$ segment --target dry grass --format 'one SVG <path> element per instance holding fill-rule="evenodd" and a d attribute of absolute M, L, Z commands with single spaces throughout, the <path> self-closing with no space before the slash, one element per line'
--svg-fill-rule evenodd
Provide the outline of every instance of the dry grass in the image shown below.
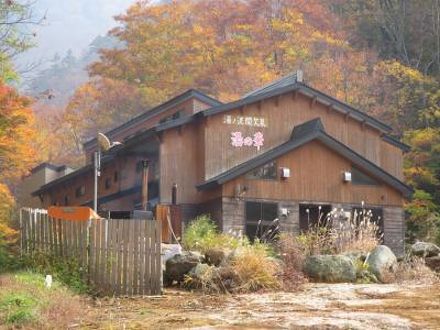
<path fill-rule="evenodd" d="M 306 256 L 304 251 L 304 247 L 298 240 L 296 236 L 290 233 L 281 234 L 277 243 L 277 249 L 279 252 L 280 257 L 283 262 L 283 265 L 281 277 L 283 282 L 283 289 L 290 291 L 299 289 L 307 280 L 302 270 L 303 270 L 304 263 Z"/>
<path fill-rule="evenodd" d="M 71 324 L 79 319 L 83 311 L 83 307 L 80 301 L 80 297 L 73 294 L 70 290 L 55 281 L 50 289 L 44 287 L 44 277 L 38 274 L 27 272 L 20 273 L 3 275 L 0 280 L 0 323 L 4 324 L 11 328 L 21 327 L 28 328 L 34 328 L 55 329 L 68 328 Z"/>
<path fill-rule="evenodd" d="M 431 285 L 440 283 L 440 278 L 438 274 L 432 270 L 425 264 L 425 259 L 417 257 L 412 257 L 414 258 L 409 258 L 399 263 L 393 279 L 395 283 L 396 282 L 402 284 L 410 283 Z"/>
<path fill-rule="evenodd" d="M 237 277 L 239 282 L 235 291 L 244 292 L 254 292 L 260 290 L 273 289 L 277 289 L 281 288 L 281 283 L 277 275 L 281 266 L 278 261 L 270 256 L 268 246 L 257 242 L 252 245 L 244 246 L 236 251 L 231 264 L 233 270 Z"/>
<path fill-rule="evenodd" d="M 356 211 L 353 216 L 344 221 L 337 221 L 338 214 L 333 215 L 337 224 L 330 229 L 330 234 L 333 248 L 336 253 L 357 252 L 368 252 L 374 249 L 378 245 L 380 244 L 382 237 L 379 233 L 379 228 L 376 224 L 372 222 L 372 212 L 368 210 L 363 210 L 358 213 Z"/>

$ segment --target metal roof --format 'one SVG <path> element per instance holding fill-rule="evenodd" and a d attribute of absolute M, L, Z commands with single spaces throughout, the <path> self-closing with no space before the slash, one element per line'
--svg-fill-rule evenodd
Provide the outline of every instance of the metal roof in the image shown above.
<path fill-rule="evenodd" d="M 191 89 L 153 108 L 146 111 L 122 124 L 106 132 L 105 135 L 111 137 L 121 131 L 135 124 L 149 119 L 161 113 L 166 111 L 180 103 L 184 102 L 189 99 L 195 98 L 211 106 L 217 106 L 223 104 L 223 103 L 195 89 Z M 84 143 L 84 149 L 96 143 L 96 138 L 92 138 Z"/>

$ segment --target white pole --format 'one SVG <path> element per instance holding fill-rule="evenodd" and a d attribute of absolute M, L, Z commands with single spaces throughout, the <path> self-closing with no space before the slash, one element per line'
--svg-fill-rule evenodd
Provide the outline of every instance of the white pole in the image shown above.
<path fill-rule="evenodd" d="M 98 178 L 100 175 L 100 163 L 101 153 L 99 149 L 94 154 L 94 211 L 97 212 L 98 208 Z"/>

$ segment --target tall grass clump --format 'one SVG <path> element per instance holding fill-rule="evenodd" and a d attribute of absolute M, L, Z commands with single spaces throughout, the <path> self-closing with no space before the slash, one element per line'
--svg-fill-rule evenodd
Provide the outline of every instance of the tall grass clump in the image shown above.
<path fill-rule="evenodd" d="M 344 221 L 337 221 L 337 225 L 332 227 L 330 231 L 331 239 L 335 253 L 358 252 L 368 252 L 372 250 L 381 243 L 383 234 L 380 234 L 380 228 L 372 219 L 372 214 L 371 210 L 366 210 L 364 209 L 360 211 L 355 211 L 352 217 Z M 336 219 L 340 216 L 337 211 L 330 215 Z"/>
<path fill-rule="evenodd" d="M 282 286 L 278 276 L 281 269 L 280 262 L 271 256 L 272 250 L 267 244 L 256 242 L 254 244 L 241 247 L 236 252 L 232 260 L 231 266 L 238 279 L 238 283 L 236 291 L 241 292 L 254 292 L 259 290 L 278 289 Z"/>
<path fill-rule="evenodd" d="M 283 288 L 287 290 L 296 290 L 303 284 L 308 281 L 303 272 L 303 268 L 306 257 L 306 252 L 303 243 L 298 238 L 298 237 L 291 233 L 282 233 L 279 237 L 276 245 L 282 265 L 282 269 L 280 275 L 283 284 Z"/>
<path fill-rule="evenodd" d="M 198 251 L 204 253 L 212 249 L 230 249 L 232 250 L 245 243 L 245 238 L 237 237 L 228 234 L 220 233 L 216 225 L 208 215 L 201 215 L 193 220 L 185 230 L 183 237 L 182 244 L 185 249 Z"/>

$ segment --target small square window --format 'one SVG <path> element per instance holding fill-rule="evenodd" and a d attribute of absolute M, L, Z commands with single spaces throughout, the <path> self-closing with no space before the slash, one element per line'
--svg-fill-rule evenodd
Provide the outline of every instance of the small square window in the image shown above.
<path fill-rule="evenodd" d="M 246 176 L 249 179 L 266 179 L 273 180 L 277 179 L 277 171 L 276 162 L 272 161 L 248 173 Z"/>

